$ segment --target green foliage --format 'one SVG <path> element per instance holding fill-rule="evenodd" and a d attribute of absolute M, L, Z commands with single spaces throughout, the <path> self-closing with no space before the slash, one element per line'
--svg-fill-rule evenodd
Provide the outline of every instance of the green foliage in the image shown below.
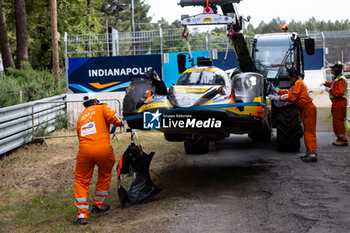
<path fill-rule="evenodd" d="M 120 10 L 116 11 L 106 9 L 102 12 L 109 25 L 115 27 L 117 30 L 122 32 L 131 31 L 131 0 L 121 0 L 117 1 L 110 0 L 106 0 L 104 5 L 109 5 L 109 8 L 117 7 Z M 152 18 L 147 16 L 148 12 L 150 8 L 150 5 L 146 4 L 144 0 L 134 0 L 134 23 L 146 23 L 150 22 Z M 142 29 L 145 30 L 150 30 L 148 29 Z"/>
<path fill-rule="evenodd" d="M 2 107 L 14 105 L 20 103 L 20 94 L 19 96 L 20 87 L 16 81 L 16 80 L 5 78 L 1 78 L 0 93 L 0 107 Z"/>
<path fill-rule="evenodd" d="M 64 129 L 62 128 L 67 128 L 68 120 L 68 114 L 65 110 L 64 112 L 59 112 L 56 116 L 55 126 L 55 130 Z"/>
<path fill-rule="evenodd" d="M 48 131 L 49 124 L 45 123 L 38 125 L 34 130 L 34 136 L 37 137 L 41 137 L 48 136 L 51 134 Z"/>
<path fill-rule="evenodd" d="M 100 23 L 99 17 L 101 13 L 100 11 L 101 5 L 104 1 L 100 0 L 94 0 L 90 2 L 92 2 L 91 9 L 91 15 L 89 15 L 89 11 L 88 6 L 86 0 L 74 0 L 76 1 L 68 0 L 57 1 L 58 17 L 58 29 L 61 34 L 61 39 L 63 39 L 63 33 L 66 32 L 69 34 L 83 34 L 100 33 L 103 27 L 105 22 Z M 90 29 L 88 24 L 89 20 L 91 23 Z"/>
<path fill-rule="evenodd" d="M 60 87 L 56 87 L 53 73 L 47 70 L 34 70 L 28 61 L 21 64 L 23 68 L 19 69 L 9 68 L 8 71 L 9 75 L 3 79 L 2 84 L 0 87 L 1 94 L 0 99 L 0 107 L 3 107 L 11 105 L 20 103 L 19 92 L 20 90 L 22 93 L 22 102 L 26 102 L 40 99 L 60 94 L 65 93 L 65 80 L 61 79 Z"/>
<path fill-rule="evenodd" d="M 66 111 L 61 111 L 63 112 L 56 112 L 56 118 L 54 124 L 54 129 L 57 130 L 67 128 L 68 120 L 68 115 Z M 37 137 L 43 137 L 51 135 L 50 131 L 49 130 L 50 124 L 47 122 L 42 122 L 44 123 L 40 123 L 35 127 L 34 132 L 34 136 Z"/>
<path fill-rule="evenodd" d="M 46 232 L 50 232 L 54 226 L 56 232 L 67 232 L 67 225 L 66 221 L 70 218 L 75 215 L 75 209 L 70 202 L 72 190 L 64 190 L 53 193 L 41 192 L 31 197 L 26 200 L 21 208 L 20 207 L 21 211 L 17 212 L 16 218 L 14 218 L 14 222 L 17 226 L 22 227 L 27 226 L 34 231 L 39 232 L 45 231 Z M 62 219 L 58 223 L 57 219 Z M 45 226 L 43 226 L 43 222 L 45 222 Z"/>
<path fill-rule="evenodd" d="M 26 0 L 26 15 L 28 35 L 28 44 L 29 60 L 34 68 L 45 69 L 52 69 L 52 55 L 51 16 L 51 12 L 50 1 L 44 0 Z M 61 35 L 59 42 L 60 44 L 60 64 L 64 65 L 64 33 L 73 34 L 91 34 L 100 33 L 103 28 L 105 23 L 104 20 L 100 20 L 102 0 L 92 0 L 91 15 L 86 0 L 62 0 L 57 2 L 57 16 L 58 30 Z M 3 7 L 6 14 L 6 21 L 8 28 L 8 35 L 10 40 L 11 48 L 14 56 L 16 53 L 15 22 L 14 11 L 14 4 L 12 0 L 3 0 Z M 91 26 L 87 26 L 89 21 Z"/>
<path fill-rule="evenodd" d="M 248 35 L 277 32 L 281 32 L 281 26 L 285 24 L 289 26 L 289 31 L 300 33 L 305 33 L 305 28 L 309 31 L 333 31 L 346 30 L 350 30 L 350 20 L 338 21 L 337 19 L 335 22 L 329 21 L 328 22 L 322 21 L 318 21 L 316 18 L 312 17 L 307 21 L 303 23 L 302 21 L 297 22 L 293 20 L 287 24 L 285 20 L 283 20 L 278 17 L 274 19 L 272 19 L 268 24 L 263 21 L 255 28 L 251 23 L 246 26 L 246 31 Z"/>
<path fill-rule="evenodd" d="M 60 49 L 59 53 L 61 68 L 63 68 L 64 62 L 64 33 L 73 34 L 99 34 L 106 32 L 106 20 L 109 26 L 114 26 L 118 31 L 123 32 L 131 31 L 131 0 L 93 0 L 89 1 L 85 0 L 61 0 L 57 1 L 58 29 L 60 35 Z M 51 12 L 50 1 L 44 0 L 26 0 L 26 14 L 28 34 L 29 61 L 34 69 L 52 69 Z M 305 27 L 310 31 L 319 31 L 350 30 L 350 20 L 330 22 L 332 21 L 319 21 L 313 17 L 305 22 L 297 22 L 293 20 L 288 23 L 290 30 L 300 33 L 305 33 Z M 16 42 L 14 8 L 14 2 L 11 0 L 3 0 L 2 5 L 5 14 L 12 54 L 16 60 Z M 247 25 L 245 34 L 251 36 L 258 33 L 281 32 L 280 26 L 287 22 L 281 18 L 276 18 L 267 23 L 262 21 L 256 29 L 250 24 Z M 152 17 L 147 16 L 151 6 L 144 0 L 134 0 L 135 23 L 151 23 Z M 166 22 L 161 26 L 164 30 L 170 28 L 182 28 L 181 24 L 179 20 L 169 23 L 166 19 L 162 19 L 157 22 Z M 164 46 L 171 52 L 173 48 L 184 48 L 187 46 L 182 42 L 170 42 Z M 158 29 L 158 25 L 144 25 L 136 26 L 135 30 L 153 30 Z M 214 29 L 214 32 L 222 35 L 226 34 L 226 30 L 222 28 Z M 125 51 L 130 51 L 131 45 L 126 45 Z M 101 46 L 102 43 L 96 42 L 97 46 Z M 153 43 L 155 45 L 159 42 L 155 41 Z M 90 1 L 91 6 L 87 5 Z"/>

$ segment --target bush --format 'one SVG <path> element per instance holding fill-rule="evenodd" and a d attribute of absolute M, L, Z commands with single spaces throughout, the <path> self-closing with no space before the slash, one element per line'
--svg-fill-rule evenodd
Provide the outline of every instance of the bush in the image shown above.
<path fill-rule="evenodd" d="M 0 79 L 1 80 L 0 91 L 0 107 L 2 107 L 14 105 L 20 103 L 20 94 L 19 96 L 20 86 L 17 84 L 16 80 L 8 79 Z"/>
<path fill-rule="evenodd" d="M 2 84 L 0 86 L 0 107 L 4 107 L 13 105 L 21 103 L 20 95 L 19 92 L 22 91 L 22 102 L 27 102 L 36 100 L 60 94 L 65 93 L 65 80 L 62 78 L 59 87 L 56 87 L 55 82 L 54 74 L 47 70 L 34 70 L 28 61 L 21 64 L 21 69 L 8 68 L 8 75 L 2 80 Z"/>
<path fill-rule="evenodd" d="M 67 128 L 68 122 L 68 114 L 65 110 L 64 112 L 59 112 L 57 116 L 56 114 L 55 129 L 55 130 L 64 129 L 62 128 Z"/>

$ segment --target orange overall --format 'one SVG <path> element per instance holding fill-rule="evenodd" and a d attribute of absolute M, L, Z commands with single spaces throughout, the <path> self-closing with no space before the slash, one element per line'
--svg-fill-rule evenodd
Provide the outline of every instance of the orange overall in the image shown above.
<path fill-rule="evenodd" d="M 331 113 L 332 113 L 333 121 L 333 126 L 334 132 L 337 138 L 342 141 L 347 141 L 347 139 L 345 127 L 345 123 L 347 107 L 347 82 L 345 78 L 341 75 L 342 76 L 338 76 L 335 80 L 331 81 L 327 81 L 325 82 L 325 86 L 331 88 L 330 93 L 329 95 L 332 102 Z"/>
<path fill-rule="evenodd" d="M 279 96 L 280 101 L 289 102 L 293 103 L 300 112 L 302 116 L 302 120 L 304 127 L 304 142 L 308 153 L 318 154 L 317 153 L 316 127 L 317 112 L 316 107 L 312 102 L 313 99 L 309 96 L 308 92 L 308 88 L 307 88 L 302 80 L 298 78 L 292 85 L 290 89 L 286 90 L 279 90 L 280 98 Z"/>
<path fill-rule="evenodd" d="M 98 180 L 95 189 L 93 204 L 102 209 L 103 207 L 104 201 L 108 194 L 108 190 L 112 175 L 112 169 L 115 162 L 115 157 L 110 142 L 109 125 L 113 124 L 117 126 L 122 123 L 121 118 L 105 104 L 89 106 L 82 112 L 77 122 L 77 134 L 79 138 L 79 153 L 78 151 L 75 172 L 75 181 L 74 185 L 75 193 L 75 205 L 78 209 L 78 213 L 77 218 L 87 218 L 89 213 L 88 199 L 90 182 L 92 178 L 94 167 L 96 164 L 98 167 Z"/>

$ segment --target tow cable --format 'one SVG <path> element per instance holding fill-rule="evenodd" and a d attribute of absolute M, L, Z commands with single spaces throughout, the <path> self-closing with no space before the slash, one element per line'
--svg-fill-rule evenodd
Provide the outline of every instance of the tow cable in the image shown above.
<path fill-rule="evenodd" d="M 186 39 L 187 46 L 189 53 L 190 59 L 193 59 L 191 51 L 190 44 L 188 39 L 189 33 L 187 31 L 187 25 L 186 27 L 185 25 L 184 30 L 182 33 L 182 37 L 185 39 Z"/>
<path fill-rule="evenodd" d="M 229 45 L 230 45 L 233 38 L 235 34 L 234 30 L 231 28 L 228 30 L 228 35 L 227 33 L 228 38 L 228 42 L 226 48 L 226 50 L 223 62 L 224 64 L 224 66 L 228 55 Z"/>

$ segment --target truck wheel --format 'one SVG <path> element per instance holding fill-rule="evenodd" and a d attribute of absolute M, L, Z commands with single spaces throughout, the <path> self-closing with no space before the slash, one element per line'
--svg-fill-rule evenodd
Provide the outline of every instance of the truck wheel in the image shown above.
<path fill-rule="evenodd" d="M 258 143 L 270 143 L 271 139 L 272 133 L 271 129 L 267 128 L 262 128 L 260 131 L 252 133 L 249 133 L 248 136 L 253 142 Z"/>
<path fill-rule="evenodd" d="M 164 136 L 167 141 L 174 142 L 179 142 L 184 141 L 184 140 L 186 136 L 185 134 L 176 134 L 168 133 L 164 133 Z"/>
<path fill-rule="evenodd" d="M 300 112 L 296 109 L 294 105 L 288 105 L 277 110 L 276 118 L 277 138 L 277 150 L 281 152 L 298 152 L 300 148 L 300 141 L 302 129 L 301 127 Z"/>
<path fill-rule="evenodd" d="M 205 154 L 209 152 L 209 142 L 208 138 L 200 135 L 195 134 L 191 134 L 186 137 L 184 141 L 184 146 L 186 154 Z"/>

